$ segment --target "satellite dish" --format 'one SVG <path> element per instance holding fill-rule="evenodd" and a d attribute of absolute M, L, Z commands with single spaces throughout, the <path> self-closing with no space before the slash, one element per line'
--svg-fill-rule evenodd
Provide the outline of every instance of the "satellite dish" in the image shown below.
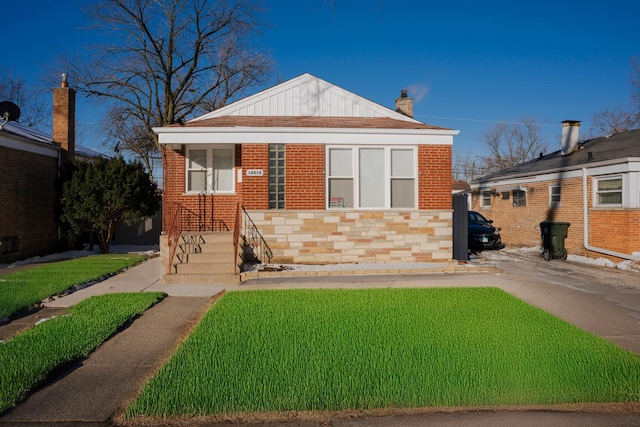
<path fill-rule="evenodd" d="M 0 119 L 7 121 L 17 121 L 20 116 L 20 109 L 17 105 L 10 101 L 2 101 L 0 104 Z"/>

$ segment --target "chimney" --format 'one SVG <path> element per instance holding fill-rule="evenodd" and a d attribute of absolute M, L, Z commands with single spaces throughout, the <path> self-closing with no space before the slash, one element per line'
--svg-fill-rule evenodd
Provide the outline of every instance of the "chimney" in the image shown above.
<path fill-rule="evenodd" d="M 75 153 L 75 90 L 68 87 L 67 76 L 63 72 L 60 87 L 53 89 L 53 141 L 59 144 L 64 151 L 66 160 L 70 161 L 74 159 Z"/>
<path fill-rule="evenodd" d="M 407 90 L 403 89 L 399 98 L 396 99 L 395 104 L 396 108 L 396 112 L 403 114 L 413 119 L 413 98 L 407 98 Z"/>
<path fill-rule="evenodd" d="M 568 120 L 562 122 L 561 150 L 561 154 L 564 156 L 572 153 L 578 149 L 580 121 Z"/>

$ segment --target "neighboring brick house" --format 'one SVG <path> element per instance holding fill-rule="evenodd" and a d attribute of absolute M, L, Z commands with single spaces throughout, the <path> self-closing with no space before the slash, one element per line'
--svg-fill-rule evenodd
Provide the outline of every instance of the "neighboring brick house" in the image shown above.
<path fill-rule="evenodd" d="M 56 196 L 55 182 L 63 159 L 73 158 L 75 149 L 75 92 L 66 85 L 66 80 L 60 87 L 53 90 L 53 137 L 13 121 L 0 120 L 0 210 L 0 263 L 9 263 L 18 260 L 54 252 L 57 248 L 59 238 L 54 209 Z"/>
<path fill-rule="evenodd" d="M 473 208 L 494 221 L 501 229 L 502 241 L 508 245 L 532 247 L 541 245 L 540 223 L 545 220 L 570 223 L 565 245 L 568 253 L 595 258 L 605 257 L 614 261 L 627 260 L 640 261 L 640 156 L 640 129 L 578 143 L 579 121 L 565 121 L 562 125 L 562 138 L 560 150 L 514 167 L 474 180 L 471 184 L 472 190 Z"/>
<path fill-rule="evenodd" d="M 396 112 L 308 74 L 295 78 L 185 123 L 155 129 L 163 149 L 164 169 L 164 231 L 169 231 L 179 203 L 208 223 L 219 219 L 233 229 L 239 202 L 244 207 L 272 250 L 274 263 L 329 263 L 447 261 L 452 259 L 452 143 L 457 131 L 425 124 L 412 118 L 412 101 L 404 90 L 396 102 Z"/>

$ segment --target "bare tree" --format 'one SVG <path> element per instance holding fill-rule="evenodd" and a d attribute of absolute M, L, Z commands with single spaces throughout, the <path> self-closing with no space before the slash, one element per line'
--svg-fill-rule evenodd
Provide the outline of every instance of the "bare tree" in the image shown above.
<path fill-rule="evenodd" d="M 485 175 L 492 171 L 487 167 L 488 159 L 489 158 L 470 154 L 462 154 L 454 153 L 453 158 L 453 181 L 462 180 L 468 182 Z"/>
<path fill-rule="evenodd" d="M 592 127 L 595 129 L 599 137 L 600 135 L 615 134 L 640 127 L 640 114 L 628 109 L 623 106 L 610 107 L 593 114 L 591 118 Z"/>
<path fill-rule="evenodd" d="M 109 111 L 102 127 L 112 139 L 115 149 L 134 154 L 142 161 L 151 175 L 153 159 L 158 157 L 160 149 L 153 127 L 180 123 L 202 113 L 219 108 L 248 88 L 264 82 L 271 68 L 271 61 L 268 56 L 257 52 L 250 43 L 260 26 L 257 18 L 261 11 L 253 0 L 103 0 L 87 10 L 97 29 L 104 30 L 108 44 L 92 47 L 93 57 L 88 60 L 65 58 L 62 63 L 78 90 L 90 96 L 96 96 L 109 102 Z"/>
<path fill-rule="evenodd" d="M 0 66 L 0 101 L 10 101 L 17 105 L 20 109 L 20 117 L 18 122 L 36 128 L 49 125 L 51 116 L 49 103 L 45 101 L 42 94 L 27 85 L 26 81 L 19 77 L 14 76 L 11 71 Z"/>
<path fill-rule="evenodd" d="M 480 140 L 486 144 L 490 151 L 490 155 L 485 158 L 481 166 L 486 173 L 495 172 L 533 159 L 540 153 L 546 152 L 548 143 L 541 134 L 541 125 L 537 123 L 535 118 L 523 118 L 520 123 L 515 124 L 499 123 L 489 129 L 481 136 Z"/>

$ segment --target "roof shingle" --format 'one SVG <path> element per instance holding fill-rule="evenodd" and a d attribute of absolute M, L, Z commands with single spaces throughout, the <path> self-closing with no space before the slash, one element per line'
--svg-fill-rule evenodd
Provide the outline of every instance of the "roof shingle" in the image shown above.
<path fill-rule="evenodd" d="M 183 124 L 175 124 L 170 126 L 175 127 L 262 127 L 267 128 L 271 127 L 294 128 L 348 128 L 395 129 L 417 129 L 448 130 L 450 129 L 430 125 L 422 123 L 416 123 L 389 118 L 381 117 L 329 117 L 307 116 L 225 116 L 221 117 L 190 121 Z"/>
<path fill-rule="evenodd" d="M 498 180 L 516 176 L 523 176 L 543 173 L 549 171 L 563 169 L 568 170 L 586 167 L 592 163 L 630 158 L 640 158 L 640 128 L 608 136 L 588 140 L 579 144 L 578 150 L 563 156 L 560 150 L 501 171 L 477 179 L 472 182 L 485 182 Z"/>

